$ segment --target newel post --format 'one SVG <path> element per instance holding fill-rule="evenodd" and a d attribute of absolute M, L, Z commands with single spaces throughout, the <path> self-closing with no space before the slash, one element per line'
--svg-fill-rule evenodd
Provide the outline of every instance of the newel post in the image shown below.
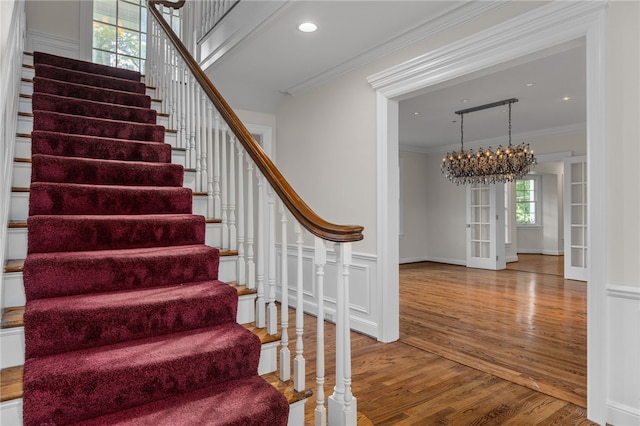
<path fill-rule="evenodd" d="M 336 289 L 336 383 L 333 394 L 329 398 L 329 425 L 334 426 L 347 426 L 356 424 L 357 412 L 356 401 L 351 392 L 351 362 L 349 290 L 350 266 L 352 262 L 352 243 L 337 243 L 335 247 L 337 272 Z"/>

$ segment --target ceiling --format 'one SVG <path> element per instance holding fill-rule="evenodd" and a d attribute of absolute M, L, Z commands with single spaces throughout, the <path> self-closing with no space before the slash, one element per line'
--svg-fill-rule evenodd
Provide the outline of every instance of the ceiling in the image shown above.
<path fill-rule="evenodd" d="M 256 29 L 250 32 L 205 71 L 233 108 L 274 114 L 283 98 L 296 95 L 414 41 L 450 20 L 481 13 L 504 4 L 496 2 L 437 1 L 337 1 L 321 0 L 317 1 L 280 1 Z M 400 145 L 406 148 L 426 152 L 443 151 L 460 142 L 460 123 L 455 111 L 514 97 L 520 100 L 513 105 L 513 135 L 525 135 L 543 131 L 568 131 L 583 126 L 586 120 L 586 85 L 584 40 L 577 40 L 511 62 L 426 89 L 416 96 L 400 102 Z M 506 138 L 508 119 L 503 107 L 465 114 L 464 123 L 465 141 L 494 141 L 498 138 Z M 296 27 L 304 21 L 313 21 L 320 28 L 314 33 L 302 33 Z"/>

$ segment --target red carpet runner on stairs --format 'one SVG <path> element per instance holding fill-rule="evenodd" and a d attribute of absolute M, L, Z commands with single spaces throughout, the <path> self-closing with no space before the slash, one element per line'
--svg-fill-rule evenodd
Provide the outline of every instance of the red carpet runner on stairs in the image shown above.
<path fill-rule="evenodd" d="M 279 392 L 256 374 L 261 348 L 259 338 L 236 323 L 237 294 L 234 288 L 218 280 L 219 250 L 205 245 L 205 219 L 192 214 L 192 191 L 183 187 L 183 167 L 171 164 L 171 147 L 164 142 L 164 127 L 156 125 L 156 114 L 138 73 L 35 52 L 34 59 L 36 71 L 33 96 L 32 173 L 28 226 L 29 251 L 24 265 L 26 359 L 24 369 L 24 425 L 283 425 L 287 424 L 289 404 Z"/>

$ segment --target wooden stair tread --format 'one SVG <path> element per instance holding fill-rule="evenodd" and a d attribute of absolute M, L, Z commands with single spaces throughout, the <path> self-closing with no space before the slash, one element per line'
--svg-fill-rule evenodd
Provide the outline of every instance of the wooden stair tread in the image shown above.
<path fill-rule="evenodd" d="M 30 158 L 14 157 L 14 162 L 23 163 L 32 163 L 32 159 Z"/>
<path fill-rule="evenodd" d="M 259 328 L 255 326 L 255 323 L 251 323 L 249 324 L 243 324 L 243 327 L 259 337 L 262 344 L 265 344 L 280 341 L 281 339 L 281 333 L 274 335 L 269 335 L 266 328 Z"/>
<path fill-rule="evenodd" d="M 0 328 L 5 329 L 9 328 L 22 327 L 24 324 L 23 320 L 25 307 L 23 306 L 18 306 L 16 307 L 7 307 L 2 310 L 2 316 L 0 324 Z"/>
<path fill-rule="evenodd" d="M 8 228 L 11 229 L 27 228 L 27 221 L 9 221 L 8 224 Z"/>
<path fill-rule="evenodd" d="M 8 259 L 5 264 L 4 271 L 6 273 L 8 273 L 23 272 L 24 264 L 24 259 Z"/>
<path fill-rule="evenodd" d="M 208 223 L 222 223 L 222 221 L 221 219 L 211 218 L 205 218 L 205 222 Z"/>
<path fill-rule="evenodd" d="M 252 289 L 248 288 L 244 285 L 239 285 L 235 281 L 231 281 L 226 283 L 228 284 L 235 288 L 238 293 L 239 296 L 250 295 L 258 294 L 257 293 L 257 289 Z"/>
<path fill-rule="evenodd" d="M 263 378 L 269 383 L 277 389 L 286 397 L 290 404 L 295 403 L 310 397 L 314 394 L 310 389 L 306 389 L 303 391 L 295 391 L 292 381 L 284 382 L 280 380 L 277 371 L 272 373 L 268 373 L 261 376 Z"/>
<path fill-rule="evenodd" d="M 10 367 L 0 370 L 0 402 L 3 402 L 21 398 L 23 394 L 23 366 L 13 366 L 15 367 Z"/>
<path fill-rule="evenodd" d="M 30 188 L 28 187 L 12 187 L 11 190 L 13 192 L 26 193 L 30 192 Z"/>

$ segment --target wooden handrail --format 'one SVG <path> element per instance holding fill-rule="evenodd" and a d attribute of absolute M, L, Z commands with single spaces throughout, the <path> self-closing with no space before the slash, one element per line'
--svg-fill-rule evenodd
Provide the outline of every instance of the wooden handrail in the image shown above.
<path fill-rule="evenodd" d="M 314 235 L 326 240 L 336 242 L 351 242 L 363 240 L 363 227 L 358 225 L 337 225 L 324 220 L 320 217 L 304 202 L 287 181 L 263 150 L 226 101 L 217 90 L 189 52 L 182 42 L 162 16 L 155 6 L 157 4 L 173 8 L 181 8 L 186 0 L 181 0 L 175 3 L 167 0 L 147 0 L 148 9 L 165 32 L 206 94 L 267 180 L 284 203 L 301 225 Z"/>

